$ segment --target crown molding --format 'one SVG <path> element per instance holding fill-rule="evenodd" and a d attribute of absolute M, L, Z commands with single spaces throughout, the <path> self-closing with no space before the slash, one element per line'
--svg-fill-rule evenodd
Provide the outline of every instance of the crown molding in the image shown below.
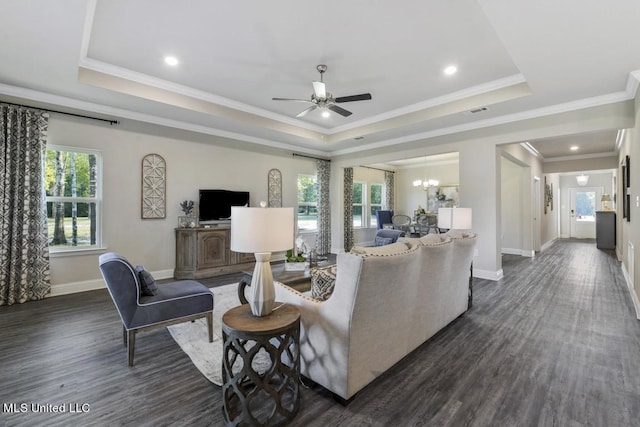
<path fill-rule="evenodd" d="M 385 120 L 392 119 L 458 101 L 472 97 L 482 95 L 521 84 L 526 82 L 525 78 L 520 74 L 510 76 L 496 80 L 455 92 L 403 107 L 344 125 L 339 126 L 332 128 L 328 131 L 328 135 L 331 135 L 374 124 Z"/>
<path fill-rule="evenodd" d="M 33 90 L 0 83 L 0 95 L 9 96 L 40 103 L 48 104 L 95 113 L 112 117 L 116 117 L 188 131 L 225 138 L 243 141 L 265 146 L 319 156 L 328 156 L 327 152 L 270 140 L 199 125 L 132 111 L 103 105 Z"/>
<path fill-rule="evenodd" d="M 616 157 L 619 155 L 615 152 L 608 152 L 606 153 L 602 153 L 588 154 L 568 156 L 556 157 L 543 160 L 543 163 L 548 163 L 565 161 L 578 160 L 597 158 L 612 157 Z"/>
<path fill-rule="evenodd" d="M 507 124 L 553 115 L 627 101 L 635 97 L 628 91 L 622 91 L 604 95 L 555 105 L 497 117 L 460 125 L 453 126 L 377 142 L 356 147 L 332 151 L 330 154 L 336 156 L 355 153 L 361 151 L 396 145 L 426 139 L 458 133 Z"/>

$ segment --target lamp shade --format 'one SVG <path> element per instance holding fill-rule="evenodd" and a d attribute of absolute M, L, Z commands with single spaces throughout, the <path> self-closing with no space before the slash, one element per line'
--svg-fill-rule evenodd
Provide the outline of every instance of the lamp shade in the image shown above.
<path fill-rule="evenodd" d="M 601 201 L 604 202 L 608 202 L 612 201 L 611 196 L 608 194 L 603 194 L 601 198 Z"/>
<path fill-rule="evenodd" d="M 293 208 L 231 207 L 231 250 L 243 253 L 260 253 L 282 251 L 293 248 L 294 216 Z"/>
<path fill-rule="evenodd" d="M 438 208 L 438 228 L 449 229 L 457 229 L 468 230 L 472 228 L 472 208 Z"/>

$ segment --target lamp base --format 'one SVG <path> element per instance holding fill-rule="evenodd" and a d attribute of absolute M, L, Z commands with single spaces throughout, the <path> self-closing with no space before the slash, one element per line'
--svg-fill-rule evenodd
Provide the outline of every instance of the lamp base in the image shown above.
<path fill-rule="evenodd" d="M 251 292 L 249 302 L 253 316 L 261 317 L 269 315 L 272 311 L 275 299 L 275 290 L 270 262 L 271 252 L 264 253 L 255 253 L 256 262 L 251 283 Z"/>

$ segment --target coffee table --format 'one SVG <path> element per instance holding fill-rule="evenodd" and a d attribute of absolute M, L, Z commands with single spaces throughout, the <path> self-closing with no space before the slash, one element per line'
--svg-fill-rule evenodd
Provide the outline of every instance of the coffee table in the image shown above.
<path fill-rule="evenodd" d="M 294 271 L 285 271 L 285 263 L 274 263 L 271 267 L 274 280 L 285 284 L 301 292 L 305 292 L 311 290 L 311 278 L 310 269 Z M 238 296 L 242 304 L 246 304 L 248 302 L 245 296 L 245 287 L 250 286 L 253 274 L 253 270 L 242 270 L 243 275 L 239 282 L 238 289 Z M 325 260 L 318 262 L 318 267 L 326 267 L 336 264 L 336 256 L 330 256 Z"/>

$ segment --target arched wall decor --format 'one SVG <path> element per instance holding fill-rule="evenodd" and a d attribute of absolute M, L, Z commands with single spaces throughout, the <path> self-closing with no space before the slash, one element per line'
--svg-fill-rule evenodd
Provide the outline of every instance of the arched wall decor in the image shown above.
<path fill-rule="evenodd" d="M 268 173 L 268 207 L 282 207 L 282 176 L 281 172 L 277 169 L 271 169 Z"/>
<path fill-rule="evenodd" d="M 143 157 L 142 164 L 142 186 L 141 209 L 141 215 L 142 219 L 161 219 L 166 217 L 166 163 L 162 156 L 155 154 L 149 154 Z"/>

